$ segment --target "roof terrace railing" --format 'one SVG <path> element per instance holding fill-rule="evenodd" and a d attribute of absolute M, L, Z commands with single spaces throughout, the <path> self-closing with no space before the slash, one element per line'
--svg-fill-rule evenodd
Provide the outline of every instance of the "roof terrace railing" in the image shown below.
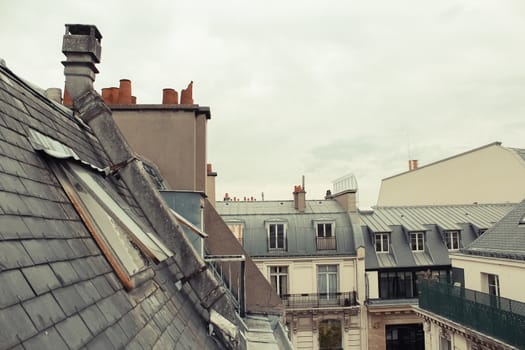
<path fill-rule="evenodd" d="M 349 307 L 358 305 L 355 291 L 350 292 L 326 293 L 315 293 L 293 294 L 286 294 L 280 296 L 283 303 L 288 309 L 309 308 L 341 307 Z"/>
<path fill-rule="evenodd" d="M 316 245 L 318 250 L 337 250 L 336 237 L 334 236 L 330 237 L 316 237 Z"/>
<path fill-rule="evenodd" d="M 525 349 L 525 303 L 472 290 L 430 280 L 420 280 L 419 285 L 419 307 L 485 334 L 517 347 Z"/>

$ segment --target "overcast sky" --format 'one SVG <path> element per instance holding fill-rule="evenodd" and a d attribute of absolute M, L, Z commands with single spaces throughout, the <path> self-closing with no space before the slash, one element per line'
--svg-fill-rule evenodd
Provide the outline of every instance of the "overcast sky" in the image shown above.
<path fill-rule="evenodd" d="M 421 165 L 496 141 L 510 147 L 525 147 L 525 2 L 501 0 L 395 0 L 326 1 L 293 0 L 237 1 L 161 0 L 139 1 L 60 1 L 0 0 L 0 55 L 15 73 L 43 88 L 64 86 L 61 44 L 65 23 L 96 24 L 102 34 L 102 58 L 96 83 L 97 88 L 117 86 L 120 78 L 130 78 L 139 103 L 161 103 L 162 88 L 171 87 L 179 91 L 193 79 L 195 103 L 212 108 L 212 118 L 208 125 L 208 158 L 217 173 L 217 197 L 221 199 L 226 191 L 233 197 L 255 196 L 260 201 L 263 191 L 266 199 L 290 199 L 294 184 L 300 184 L 302 174 L 306 179 L 307 199 L 321 199 L 334 180 L 352 172 L 358 180 L 360 207 L 375 205 L 381 179 L 407 170 L 409 158 L 418 159 Z"/>

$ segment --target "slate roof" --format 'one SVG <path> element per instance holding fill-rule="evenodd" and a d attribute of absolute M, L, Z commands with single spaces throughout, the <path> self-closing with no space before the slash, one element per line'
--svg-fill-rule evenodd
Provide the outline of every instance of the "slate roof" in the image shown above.
<path fill-rule="evenodd" d="M 175 288 L 172 282 L 177 271 L 172 258 L 153 266 L 155 277 L 130 292 L 125 290 L 83 223 L 49 167 L 46 158 L 34 151 L 28 140 L 29 129 L 34 129 L 72 148 L 82 160 L 102 168 L 108 165 L 108 161 L 100 145 L 89 129 L 67 109 L 48 100 L 6 68 L 0 65 L 0 349 L 18 348 L 35 349 L 149 349 L 185 348 L 205 349 L 222 348 L 207 334 L 207 325 L 195 304 Z M 143 215 L 126 187 L 119 181 L 110 182 L 139 217 Z"/>
<path fill-rule="evenodd" d="M 465 247 L 475 240 L 482 231 L 491 227 L 514 208 L 515 204 L 500 204 L 447 205 L 431 206 L 381 207 L 377 207 L 372 211 L 361 211 L 360 215 L 366 252 L 365 259 L 365 268 L 369 270 L 393 268 L 420 268 L 451 265 L 445 241 L 445 231 L 460 230 L 460 247 Z M 390 248 L 388 253 L 375 251 L 374 240 L 375 233 L 383 233 L 389 233 L 390 241 Z M 424 252 L 413 252 L 410 245 L 410 232 L 418 232 L 424 232 Z"/>
<path fill-rule="evenodd" d="M 253 257 L 312 256 L 356 255 L 356 248 L 352 224 L 349 214 L 334 200 L 307 200 L 305 212 L 301 213 L 295 209 L 293 201 L 251 201 L 239 202 L 233 201 L 217 202 L 216 208 L 226 223 L 231 222 L 240 222 L 244 225 L 243 242 L 244 249 Z M 335 224 L 336 250 L 323 250 L 317 249 L 316 240 L 316 232 L 314 224 L 315 220 L 333 220 Z M 287 224 L 287 249 L 283 251 L 268 249 L 266 222 L 273 220 L 281 220 Z"/>
<path fill-rule="evenodd" d="M 519 204 L 491 228 L 487 230 L 484 234 L 463 249 L 462 252 L 469 254 L 520 260 L 525 260 L 525 200 Z"/>

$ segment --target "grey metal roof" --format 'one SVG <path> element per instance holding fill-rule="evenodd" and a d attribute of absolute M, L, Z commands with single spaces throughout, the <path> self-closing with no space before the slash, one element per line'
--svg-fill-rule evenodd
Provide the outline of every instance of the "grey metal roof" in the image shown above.
<path fill-rule="evenodd" d="M 525 260 L 525 200 L 519 204 L 505 216 L 478 238 L 462 250 L 462 252 L 470 254 L 505 258 L 521 260 Z"/>
<path fill-rule="evenodd" d="M 489 204 L 425 206 L 389 207 L 377 207 L 372 211 L 364 211 L 360 212 L 361 223 L 363 227 L 362 231 L 366 249 L 365 262 L 366 269 L 403 268 L 415 268 L 450 265 L 450 261 L 445 241 L 445 231 L 452 230 L 460 231 L 460 246 L 465 247 L 478 237 L 480 229 L 486 229 L 491 227 L 514 208 L 515 204 Z M 375 233 L 388 233 L 390 240 L 390 248 L 388 252 L 376 252 L 373 241 Z M 420 252 L 410 250 L 410 232 L 424 232 L 424 250 Z"/>
<path fill-rule="evenodd" d="M 182 348 L 208 349 L 221 348 L 208 334 L 208 329 L 199 311 L 186 295 L 176 289 L 171 281 L 178 270 L 172 258 L 154 267 L 156 276 L 131 292 L 125 290 L 52 173 L 44 156 L 35 152 L 28 139 L 31 128 L 69 147 L 80 159 L 103 169 L 108 163 L 106 156 L 97 140 L 84 125 L 63 108 L 46 99 L 6 68 L 0 67 L 0 335 L 0 349 L 15 348 L 66 349 L 88 348 L 105 349 L 138 348 Z M 113 186 L 139 218 L 144 217 L 127 188 L 120 182 L 108 180 L 108 186 Z"/>
<path fill-rule="evenodd" d="M 217 202 L 216 209 L 225 221 L 240 221 L 244 224 L 243 243 L 245 249 L 252 257 L 269 256 L 290 256 L 343 255 L 356 255 L 356 249 L 353 228 L 349 214 L 334 200 L 306 200 L 305 213 L 299 213 L 294 207 L 293 201 L 255 201 L 237 202 L 233 201 Z M 287 250 L 283 251 L 269 250 L 267 246 L 267 233 L 265 222 L 273 220 L 281 220 L 287 224 Z M 337 250 L 318 250 L 316 244 L 316 234 L 314 224 L 315 220 L 333 220 L 335 224 L 335 233 L 337 244 Z"/>

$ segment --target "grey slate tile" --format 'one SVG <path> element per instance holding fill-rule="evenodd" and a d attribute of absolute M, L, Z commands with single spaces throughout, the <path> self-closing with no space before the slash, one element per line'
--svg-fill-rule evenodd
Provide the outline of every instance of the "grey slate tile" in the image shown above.
<path fill-rule="evenodd" d="M 49 265 L 45 264 L 46 265 L 39 265 L 22 269 L 22 271 L 30 285 L 37 294 L 43 294 L 47 292 L 56 288 L 60 287 L 60 283 L 52 270 Z"/>
<path fill-rule="evenodd" d="M 0 313 L 0 343 L 3 347 L 8 348 L 21 342 L 36 334 L 37 332 L 29 317 L 18 303 L 17 305 L 4 309 Z"/>
<path fill-rule="evenodd" d="M 131 311 L 122 317 L 118 322 L 118 323 L 126 334 L 130 339 L 134 338 L 136 335 L 145 324 L 145 320 L 144 320 L 135 312 Z"/>
<path fill-rule="evenodd" d="M 0 208 L 3 212 L 7 214 L 22 215 L 30 215 L 32 214 L 30 210 L 23 199 L 21 195 L 15 193 L 5 192 L 0 192 Z M 2 165 L 5 166 L 5 164 Z"/>
<path fill-rule="evenodd" d="M 169 335 L 167 331 L 166 331 L 161 334 L 161 335 L 157 340 L 152 349 L 153 350 L 159 350 L 170 349 L 174 348 L 174 344 L 173 340 Z"/>
<path fill-rule="evenodd" d="M 83 239 L 71 239 L 67 241 L 70 247 L 73 251 L 76 257 L 84 257 L 90 255 L 90 253 L 85 244 Z"/>
<path fill-rule="evenodd" d="M 11 269 L 25 266 L 29 266 L 33 265 L 33 262 L 29 255 L 24 248 L 24 246 L 18 241 L 0 241 L 0 271 L 7 269 Z"/>
<path fill-rule="evenodd" d="M 102 300 L 97 303 L 97 305 L 103 314 L 110 323 L 113 323 L 121 318 L 124 315 L 119 310 L 114 304 L 113 304 L 111 296 L 107 298 Z"/>
<path fill-rule="evenodd" d="M 21 301 L 32 297 L 35 295 L 28 284 L 23 275 L 19 270 L 12 270 L 0 274 L 0 309 L 13 305 Z"/>
<path fill-rule="evenodd" d="M 75 349 L 79 348 L 87 343 L 92 337 L 86 325 L 78 315 L 73 316 L 68 318 L 55 326 L 59 333 L 70 348 Z"/>
<path fill-rule="evenodd" d="M 142 347 L 142 346 L 138 341 L 137 339 L 133 339 L 131 342 L 126 345 L 126 350 L 146 350 L 146 349 Z"/>
<path fill-rule="evenodd" d="M 66 315 L 69 316 L 83 309 L 89 305 L 79 294 L 74 284 L 66 287 L 53 290 L 52 293 Z"/>
<path fill-rule="evenodd" d="M 56 323 L 66 318 L 66 316 L 50 292 L 41 296 L 34 298 L 23 303 L 24 308 L 36 327 L 40 331 L 51 326 Z"/>
<path fill-rule="evenodd" d="M 102 298 L 90 280 L 86 281 L 84 281 L 74 285 L 77 291 L 80 296 L 85 302 L 87 304 L 93 304 L 102 299 Z"/>
<path fill-rule="evenodd" d="M 122 349 L 128 342 L 129 338 L 122 329 L 118 323 L 117 323 L 112 326 L 106 329 L 105 333 L 115 348 Z"/>
<path fill-rule="evenodd" d="M 156 343 L 159 338 L 161 334 L 161 331 L 155 326 L 150 324 L 146 324 L 146 325 L 137 335 L 135 339 L 141 344 L 144 349 L 151 349 L 155 343 Z"/>
<path fill-rule="evenodd" d="M 32 338 L 23 343 L 24 348 L 27 350 L 70 350 L 55 328 L 49 328 Z"/>
<path fill-rule="evenodd" d="M 60 260 L 55 257 L 53 252 L 49 244 L 48 240 L 43 240 L 36 239 L 32 240 L 26 240 L 22 241 L 22 243 L 27 252 L 35 264 L 39 264 L 46 263 L 49 261 L 55 261 Z"/>
<path fill-rule="evenodd" d="M 88 343 L 86 347 L 89 350 L 106 350 L 117 349 L 119 348 L 115 347 L 109 338 L 106 334 L 107 333 L 101 333 Z"/>
<path fill-rule="evenodd" d="M 80 312 L 80 316 L 83 320 L 92 334 L 98 334 L 103 330 L 108 327 L 109 323 L 100 310 L 97 305 L 92 305 Z"/>
<path fill-rule="evenodd" d="M 50 264 L 51 267 L 62 286 L 69 285 L 78 281 L 79 277 L 69 261 L 64 261 L 62 262 L 55 262 Z"/>
<path fill-rule="evenodd" d="M 2 237 L 5 239 L 16 239 L 22 237 L 28 236 L 29 230 L 24 222 L 21 217 L 13 215 L 2 215 L 0 218 L 0 226 L 2 229 Z"/>
<path fill-rule="evenodd" d="M 97 277 L 92 280 L 91 281 L 95 287 L 98 293 L 100 294 L 101 298 L 105 298 L 109 296 L 114 293 L 114 291 L 110 284 L 108 282 L 104 275 L 102 275 Z"/>
<path fill-rule="evenodd" d="M 19 177 L 17 176 L 4 173 L 2 173 L 0 177 L 0 190 L 7 191 L 5 192 L 19 193 L 22 187 L 22 183 Z"/>

